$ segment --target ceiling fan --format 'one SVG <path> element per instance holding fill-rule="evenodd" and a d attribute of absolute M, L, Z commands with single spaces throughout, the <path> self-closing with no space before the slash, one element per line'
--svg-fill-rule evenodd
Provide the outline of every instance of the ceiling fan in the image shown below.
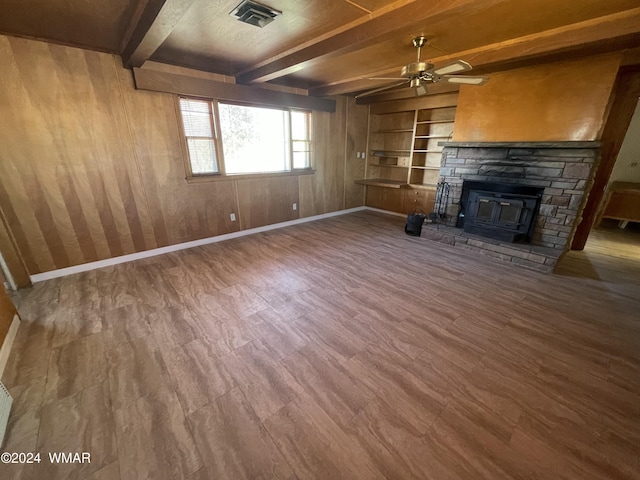
<path fill-rule="evenodd" d="M 367 91 L 355 96 L 355 98 L 366 96 L 389 89 L 397 87 L 405 84 L 409 84 L 410 88 L 414 89 L 416 97 L 427 93 L 426 84 L 434 83 L 443 81 L 449 83 L 475 85 L 482 85 L 488 80 L 487 77 L 479 76 L 462 76 L 453 74 L 473 69 L 471 65 L 463 60 L 459 60 L 435 69 L 433 64 L 426 62 L 422 62 L 420 58 L 421 48 L 427 44 L 427 39 L 423 36 L 417 36 L 412 41 L 413 46 L 417 48 L 417 61 L 403 66 L 401 72 L 401 77 L 389 78 L 372 78 L 369 80 L 402 80 L 401 82 Z"/>

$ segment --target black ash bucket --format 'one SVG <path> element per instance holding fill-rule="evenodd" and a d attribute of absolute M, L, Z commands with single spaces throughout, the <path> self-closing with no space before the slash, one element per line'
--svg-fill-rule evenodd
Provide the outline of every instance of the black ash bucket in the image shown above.
<path fill-rule="evenodd" d="M 407 222 L 405 226 L 405 234 L 412 236 L 420 236 L 423 224 L 427 216 L 423 213 L 414 212 L 407 215 Z"/>

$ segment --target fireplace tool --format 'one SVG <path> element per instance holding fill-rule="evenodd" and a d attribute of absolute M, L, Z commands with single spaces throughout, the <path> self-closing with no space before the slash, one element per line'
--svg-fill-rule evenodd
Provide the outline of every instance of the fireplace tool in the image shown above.
<path fill-rule="evenodd" d="M 434 211 L 429 214 L 430 222 L 438 225 L 446 220 L 447 213 L 446 212 L 447 206 L 449 202 L 450 188 L 450 184 L 446 182 L 442 181 L 437 184 L 436 196 L 434 206 Z"/>

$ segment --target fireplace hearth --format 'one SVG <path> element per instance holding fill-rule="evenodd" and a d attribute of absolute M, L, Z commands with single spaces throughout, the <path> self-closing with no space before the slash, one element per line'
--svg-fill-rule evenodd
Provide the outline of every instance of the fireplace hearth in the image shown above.
<path fill-rule="evenodd" d="M 535 221 L 544 189 L 540 188 L 499 182 L 471 181 L 464 181 L 462 189 L 461 208 L 456 226 L 463 228 L 465 232 L 483 236 L 507 242 L 531 242 L 535 226 Z"/>
<path fill-rule="evenodd" d="M 445 224 L 422 232 L 426 237 L 524 266 L 549 271 L 569 247 L 573 233 L 577 225 L 599 156 L 600 143 L 592 141 L 555 141 L 551 142 L 447 142 L 443 144 L 443 154 L 440 172 L 441 180 L 450 184 L 450 195 L 446 209 Z M 487 188 L 486 183 L 493 183 L 501 186 Z M 478 191 L 470 196 L 472 190 Z"/>

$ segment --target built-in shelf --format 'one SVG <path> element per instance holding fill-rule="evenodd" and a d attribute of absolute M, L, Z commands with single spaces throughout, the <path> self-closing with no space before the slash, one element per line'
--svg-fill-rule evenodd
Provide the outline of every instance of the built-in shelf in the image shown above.
<path fill-rule="evenodd" d="M 440 107 L 410 110 L 406 111 L 371 113 L 369 117 L 369 142 L 367 148 L 369 155 L 364 176 L 368 177 L 354 182 L 365 186 L 365 204 L 377 208 L 406 213 L 418 208 L 432 212 L 440 169 L 438 157 L 442 155 L 441 143 L 451 141 L 455 118 L 455 104 Z M 414 194 L 418 189 L 427 190 L 424 194 Z"/>
<path fill-rule="evenodd" d="M 411 152 L 411 150 L 388 150 L 380 151 L 374 150 L 370 153 L 374 156 L 381 157 L 389 157 L 408 156 Z"/>
<path fill-rule="evenodd" d="M 379 164 L 369 163 L 369 165 L 377 167 L 392 168 L 409 168 L 409 166 L 408 165 L 404 165 L 384 164 Z"/>
<path fill-rule="evenodd" d="M 355 181 L 355 183 L 363 185 L 383 187 L 390 188 L 400 188 L 408 186 L 406 181 L 399 181 L 384 179 L 360 179 Z"/>
<path fill-rule="evenodd" d="M 372 133 L 376 134 L 377 133 L 412 133 L 414 129 L 410 128 L 412 129 L 390 129 L 380 130 L 372 132 Z"/>
<path fill-rule="evenodd" d="M 453 120 L 449 119 L 451 120 L 434 120 L 422 121 L 418 121 L 415 123 L 419 125 L 422 124 L 429 124 L 448 123 L 453 123 Z"/>

